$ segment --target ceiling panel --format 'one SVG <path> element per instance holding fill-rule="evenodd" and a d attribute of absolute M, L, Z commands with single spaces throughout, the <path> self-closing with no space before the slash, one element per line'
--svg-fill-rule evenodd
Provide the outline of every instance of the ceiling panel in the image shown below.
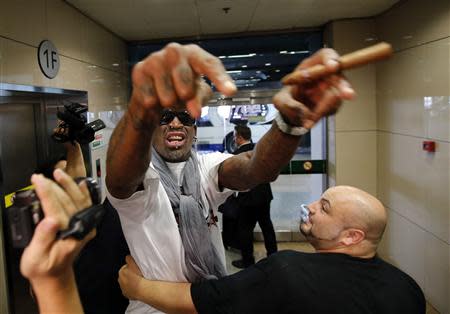
<path fill-rule="evenodd" d="M 145 14 L 145 26 L 148 35 L 147 39 L 161 38 L 176 37 L 197 36 L 200 32 L 199 18 L 196 5 L 194 0 L 148 0 L 143 2 L 140 8 Z"/>
<path fill-rule="evenodd" d="M 317 23 L 315 17 L 316 11 L 312 9 L 317 5 L 313 4 L 321 1 L 307 0 L 300 1 L 298 0 L 280 0 L 276 1 L 266 0 L 260 0 L 258 6 L 255 11 L 255 14 L 251 22 L 250 31 L 281 29 L 287 29 L 297 27 L 299 19 L 302 20 L 305 27 L 313 27 L 321 25 L 321 22 Z"/>
<path fill-rule="evenodd" d="M 388 0 L 366 1 L 344 0 L 337 1 L 333 0 L 324 0 L 320 1 L 315 1 L 308 9 L 309 12 L 316 12 L 308 16 L 308 20 L 307 22 L 300 16 L 296 25 L 296 27 L 301 27 L 308 26 L 308 24 L 322 25 L 332 20 L 352 18 L 376 16 L 394 5 L 399 0 Z"/>
<path fill-rule="evenodd" d="M 202 34 L 218 34 L 231 33 L 244 32 L 248 31 L 248 27 L 256 7 L 258 0 L 237 0 L 233 1 L 215 0 L 197 0 L 197 2 L 200 19 L 201 30 Z"/>
<path fill-rule="evenodd" d="M 189 36 L 200 34 L 199 18 L 194 0 L 130 0 L 126 1 L 122 0 L 68 0 L 68 2 L 90 17 L 121 37 L 127 40 L 137 40 L 161 38 Z"/>
<path fill-rule="evenodd" d="M 251 31 L 283 30 L 292 28 L 320 26 L 331 20 L 347 18 L 374 16 L 388 9 L 399 0 L 65 0 L 91 18 L 126 40 L 133 41 L 138 41 L 167 38 L 188 37 L 200 37 L 210 35 L 239 33 Z M 228 13 L 224 13 L 223 8 L 230 8 Z"/>
<path fill-rule="evenodd" d="M 334 0 L 280 0 L 276 1 L 270 0 L 260 0 L 255 12 L 250 28 L 251 31 L 308 27 L 315 27 L 320 26 L 332 20 L 347 18 L 364 17 L 373 16 L 378 14 L 389 8 L 399 0 L 369 0 L 365 1 L 351 0 L 342 0 L 338 1 Z"/>

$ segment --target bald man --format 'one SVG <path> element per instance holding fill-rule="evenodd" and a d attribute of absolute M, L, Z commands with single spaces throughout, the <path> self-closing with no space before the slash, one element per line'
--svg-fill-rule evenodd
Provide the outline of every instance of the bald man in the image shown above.
<path fill-rule="evenodd" d="M 340 313 L 380 313 L 387 314 L 410 313 L 425 313 L 425 300 L 422 291 L 413 279 L 400 270 L 379 258 L 376 253 L 386 225 L 387 217 L 385 209 L 381 202 L 371 195 L 354 187 L 340 186 L 328 189 L 320 199 L 306 207 L 306 212 L 300 224 L 300 230 L 315 249 L 317 253 L 304 253 L 293 251 L 281 251 L 236 274 L 216 280 L 211 280 L 190 284 L 145 280 L 130 256 L 119 273 L 119 282 L 125 296 L 149 304 L 167 313 Z"/>

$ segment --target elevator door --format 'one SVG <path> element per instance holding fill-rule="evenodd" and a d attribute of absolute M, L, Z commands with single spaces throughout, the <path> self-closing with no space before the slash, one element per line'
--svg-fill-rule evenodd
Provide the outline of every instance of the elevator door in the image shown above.
<path fill-rule="evenodd" d="M 36 127 L 36 118 L 35 111 L 38 110 L 40 104 L 26 103 L 8 103 L 4 104 L 0 104 L 0 137 L 1 153 L 2 191 L 4 195 L 11 193 L 30 185 L 30 177 L 37 167 L 38 155 L 38 149 Z M 28 282 L 21 276 L 19 268 L 22 250 L 12 248 L 6 244 L 5 247 L 5 254 L 8 261 L 7 265 L 8 271 L 10 309 L 16 314 L 23 314 L 38 313 L 38 310 L 31 296 Z M 4 209 L 4 199 L 2 199 L 2 206 Z M 3 224 L 5 229 L 5 220 Z"/>
<path fill-rule="evenodd" d="M 2 168 L 4 184 L 3 187 L 4 193 L 7 194 L 29 185 L 30 176 L 36 168 L 37 164 L 36 128 L 35 121 L 34 104 L 4 104 L 0 105 L 0 115 L 1 119 L 0 128 L 2 151 Z"/>

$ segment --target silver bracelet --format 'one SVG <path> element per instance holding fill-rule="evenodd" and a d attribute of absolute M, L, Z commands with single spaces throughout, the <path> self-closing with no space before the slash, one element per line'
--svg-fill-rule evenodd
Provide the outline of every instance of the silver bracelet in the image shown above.
<path fill-rule="evenodd" d="M 275 121 L 277 126 L 281 132 L 291 135 L 296 136 L 301 136 L 309 132 L 309 129 L 305 128 L 301 126 L 293 126 L 287 123 L 286 122 L 279 112 L 278 112 L 274 120 Z"/>

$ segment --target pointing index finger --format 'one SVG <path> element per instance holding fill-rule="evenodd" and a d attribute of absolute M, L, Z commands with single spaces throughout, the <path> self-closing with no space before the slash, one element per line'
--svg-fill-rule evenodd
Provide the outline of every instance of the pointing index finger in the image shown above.
<path fill-rule="evenodd" d="M 301 83 L 305 81 L 309 81 L 317 79 L 324 76 L 339 72 L 340 68 L 339 56 L 334 50 L 330 49 L 322 49 L 322 50 L 308 58 L 303 61 L 295 70 L 295 71 L 289 74 L 282 79 L 282 84 L 297 84 Z"/>
<path fill-rule="evenodd" d="M 220 92 L 227 96 L 232 96 L 237 90 L 236 86 L 231 78 L 227 73 L 223 65 L 219 59 L 202 49 L 196 45 L 187 45 L 186 48 L 187 52 L 187 56 L 189 63 L 197 74 L 203 74 L 207 76 L 214 84 Z"/>

